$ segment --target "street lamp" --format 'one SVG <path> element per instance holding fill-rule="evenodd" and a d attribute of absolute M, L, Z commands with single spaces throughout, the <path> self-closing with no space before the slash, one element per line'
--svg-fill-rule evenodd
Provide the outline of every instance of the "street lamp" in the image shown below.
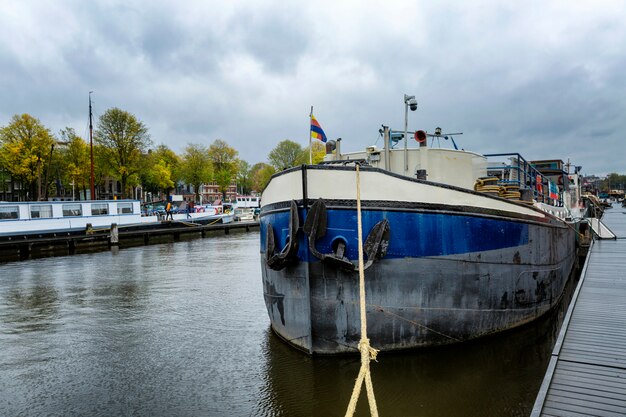
<path fill-rule="evenodd" d="M 404 94 L 405 112 L 404 139 L 405 137 L 404 150 L 404 157 L 405 167 L 404 169 L 405 175 L 408 175 L 408 152 L 407 148 L 408 144 L 408 110 L 410 106 L 411 111 L 416 111 L 417 107 L 417 102 L 415 96 L 411 95 L 411 96 Z"/>

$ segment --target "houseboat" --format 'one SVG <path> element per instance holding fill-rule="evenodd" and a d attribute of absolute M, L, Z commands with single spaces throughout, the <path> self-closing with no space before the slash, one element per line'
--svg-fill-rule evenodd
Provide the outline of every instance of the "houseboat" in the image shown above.
<path fill-rule="evenodd" d="M 560 165 L 547 174 L 517 153 L 485 155 L 457 148 L 451 149 L 432 146 L 449 138 L 438 129 L 432 135 L 420 130 L 409 133 L 415 147 L 408 146 L 409 135 L 384 126 L 381 130 L 383 149 L 371 145 L 361 152 L 341 153 L 340 140 L 330 146 L 322 164 L 296 167 L 274 174 L 264 192 L 260 217 L 260 249 L 264 298 L 273 331 L 291 345 L 313 355 L 357 352 L 360 335 L 358 260 L 357 198 L 360 202 L 364 243 L 368 336 L 374 349 L 393 350 L 458 343 L 510 329 L 540 317 L 559 301 L 576 258 L 576 223 L 584 214 L 578 205 L 580 192 L 572 183 L 577 174 L 570 174 Z"/>

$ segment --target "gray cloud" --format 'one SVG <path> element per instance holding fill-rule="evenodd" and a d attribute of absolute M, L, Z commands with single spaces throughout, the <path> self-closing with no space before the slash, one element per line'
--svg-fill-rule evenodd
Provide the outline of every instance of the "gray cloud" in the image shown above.
<path fill-rule="evenodd" d="M 66 0 L 48 4 L 39 2 L 7 2 L 0 4 L 0 125 L 6 124 L 15 113 L 30 113 L 55 132 L 67 125 L 85 133 L 88 92 L 92 91 L 97 115 L 114 106 L 132 112 L 148 126 L 155 144 L 163 143 L 180 153 L 189 142 L 207 145 L 219 138 L 230 142 L 250 164 L 264 160 L 273 147 L 286 138 L 308 145 L 308 116 L 311 104 L 328 137 L 343 137 L 343 150 L 357 150 L 376 141 L 381 122 L 402 130 L 404 114 L 402 94 L 416 94 L 420 109 L 410 115 L 410 129 L 464 131 L 457 141 L 462 147 L 480 152 L 518 152 L 530 159 L 570 158 L 588 173 L 625 172 L 623 142 L 626 82 L 622 74 L 626 58 L 626 35 L 620 3 L 569 2 L 563 1 L 502 4 L 498 1 L 386 3 L 374 1 L 322 1 L 310 3 L 222 1 L 182 3 Z"/>

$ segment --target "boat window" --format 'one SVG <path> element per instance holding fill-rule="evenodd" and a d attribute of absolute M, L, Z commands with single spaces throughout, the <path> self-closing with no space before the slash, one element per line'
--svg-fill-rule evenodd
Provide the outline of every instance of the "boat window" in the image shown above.
<path fill-rule="evenodd" d="M 30 215 L 31 219 L 38 218 L 52 218 L 52 205 L 35 205 L 30 207 Z"/>
<path fill-rule="evenodd" d="M 126 203 L 118 203 L 117 206 L 117 213 L 120 214 L 132 214 L 133 210 L 132 203 L 128 202 L 124 202 Z"/>
<path fill-rule="evenodd" d="M 63 204 L 62 208 L 64 217 L 81 216 L 82 214 L 82 209 L 81 204 Z"/>
<path fill-rule="evenodd" d="M 14 219 L 18 219 L 19 217 L 18 210 L 18 206 L 1 206 L 0 209 L 0 220 Z"/>
<path fill-rule="evenodd" d="M 94 216 L 103 215 L 107 215 L 109 214 L 108 205 L 107 203 L 92 203 L 91 206 L 91 214 Z"/>

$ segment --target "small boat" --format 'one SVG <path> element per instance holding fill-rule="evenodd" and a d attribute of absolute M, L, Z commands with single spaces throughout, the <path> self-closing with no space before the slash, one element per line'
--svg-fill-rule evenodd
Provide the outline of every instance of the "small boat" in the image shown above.
<path fill-rule="evenodd" d="M 255 209 L 253 208 L 244 208 L 246 207 L 241 208 L 237 207 L 234 211 L 234 217 L 235 221 L 253 221 L 255 218 Z"/>
<path fill-rule="evenodd" d="M 87 229 L 109 228 L 114 223 L 121 227 L 143 225 L 157 225 L 164 219 L 164 215 L 142 215 L 141 204 L 139 200 L 85 200 L 81 201 L 52 201 L 30 202 L 0 202 L 0 235 L 5 236 L 9 235 L 64 231 L 79 231 Z M 233 214 L 218 213 L 216 208 L 208 207 L 196 212 L 173 214 L 172 221 L 201 222 L 218 222 L 227 223 L 233 220 Z"/>
<path fill-rule="evenodd" d="M 361 152 L 341 153 L 340 141 L 327 144 L 327 156 L 322 164 L 296 167 L 274 174 L 264 192 L 260 216 L 262 276 L 265 302 L 273 331 L 291 345 L 310 354 L 333 354 L 357 352 L 360 335 L 358 272 L 357 198 L 361 203 L 368 332 L 372 347 L 385 351 L 458 343 L 509 329 L 532 321 L 551 309 L 560 299 L 576 258 L 576 227 L 584 215 L 577 172 L 569 173 L 562 161 L 539 161 L 536 167 L 517 153 L 484 155 L 464 150 L 427 146 L 449 138 L 438 129 L 432 135 L 420 130 L 412 134 L 419 147 L 409 148 L 406 134 L 382 127 L 383 149 L 371 145 Z M 404 139 L 404 148 L 397 146 Z"/>

